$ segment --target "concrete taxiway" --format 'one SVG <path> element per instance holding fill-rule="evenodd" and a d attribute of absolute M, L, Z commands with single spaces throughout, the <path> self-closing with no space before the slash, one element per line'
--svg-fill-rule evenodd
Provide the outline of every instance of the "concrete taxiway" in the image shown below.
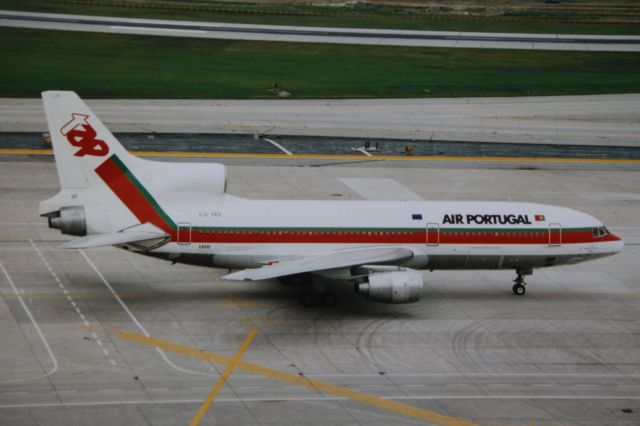
<path fill-rule="evenodd" d="M 260 166 L 245 158 L 243 165 L 229 166 L 229 191 L 239 196 L 266 198 L 496 200 L 522 200 L 563 205 L 592 213 L 625 239 L 626 249 L 617 256 L 581 265 L 535 271 L 524 298 L 511 294 L 512 272 L 426 272 L 425 298 L 414 305 L 386 305 L 368 302 L 346 288 L 336 288 L 340 303 L 335 308 L 301 308 L 294 290 L 273 282 L 233 283 L 218 279 L 227 271 L 175 265 L 109 248 L 75 252 L 58 248 L 67 238 L 49 229 L 37 213 L 37 203 L 59 189 L 53 161 L 47 157 L 25 162 L 18 158 L 0 163 L 0 423 L 25 425 L 120 424 L 187 425 L 228 366 L 236 367 L 202 419 L 202 424 L 326 424 L 635 425 L 640 423 L 640 287 L 636 268 L 640 250 L 640 173 L 636 170 L 547 170 L 431 168 L 427 162 L 421 168 L 329 166 L 323 168 Z M 232 360 L 252 328 L 258 331 L 239 363 Z"/>
<path fill-rule="evenodd" d="M 640 146 L 640 94 L 635 94 L 611 95 L 565 96 L 501 98 L 330 100 L 85 100 L 107 126 L 115 132 L 184 133 L 224 133 L 293 135 L 485 142 L 570 144 L 585 145 Z M 47 128 L 41 99 L 5 99 L 0 99 L 0 132 L 47 132 Z"/>
<path fill-rule="evenodd" d="M 541 34 L 395 30 L 316 27 L 262 25 L 160 20 L 25 12 L 0 10 L 0 26 L 76 31 L 112 33 L 139 34 L 161 36 L 291 42 L 352 44 L 427 47 L 514 49 L 541 50 L 611 51 L 640 51 L 640 36 L 615 35 L 611 36 L 593 35 Z"/>

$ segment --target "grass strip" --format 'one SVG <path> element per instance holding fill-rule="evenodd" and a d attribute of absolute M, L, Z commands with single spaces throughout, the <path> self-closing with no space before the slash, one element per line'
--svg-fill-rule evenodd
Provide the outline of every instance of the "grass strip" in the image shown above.
<path fill-rule="evenodd" d="M 261 42 L 70 32 L 0 28 L 0 97 L 38 97 L 40 91 L 49 89 L 72 90 L 87 98 L 276 98 L 287 92 L 294 98 L 372 98 L 557 95 L 640 92 L 640 53 L 576 52 L 510 50 L 423 48 Z"/>

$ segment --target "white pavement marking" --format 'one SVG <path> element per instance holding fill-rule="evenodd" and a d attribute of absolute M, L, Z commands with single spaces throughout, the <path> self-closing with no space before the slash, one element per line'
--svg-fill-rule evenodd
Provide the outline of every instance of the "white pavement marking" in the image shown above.
<path fill-rule="evenodd" d="M 544 396 L 534 395 L 480 395 L 476 396 L 452 395 L 436 395 L 432 396 L 385 396 L 385 399 L 395 401 L 418 401 L 441 400 L 577 400 L 627 400 L 636 401 L 640 400 L 640 396 L 623 396 L 591 395 L 585 396 L 563 395 Z M 203 399 L 175 399 L 157 400 L 131 400 L 84 402 L 65 402 L 63 406 L 68 407 L 74 406 L 79 407 L 123 405 L 153 405 L 176 404 L 188 404 L 201 403 Z M 349 399 L 344 397 L 318 396 L 320 397 L 287 397 L 265 398 L 224 398 L 216 399 L 216 403 L 233 403 L 264 402 L 324 401 L 344 401 Z M 61 407 L 62 403 L 35 403 L 33 404 L 10 404 L 0 405 L 0 409 L 33 408 Z M 104 389 L 96 392 L 115 392 L 117 389 Z"/>
<path fill-rule="evenodd" d="M 184 29 L 162 28 L 135 27 L 129 26 L 109 26 L 110 29 L 122 30 L 129 31 L 127 30 L 135 31 L 148 32 L 153 31 L 175 33 L 200 34 L 206 34 L 208 31 L 200 30 L 188 30 Z"/>
<path fill-rule="evenodd" d="M 363 147 L 359 147 L 354 149 L 354 150 L 360 152 L 366 156 L 368 156 L 372 157 L 373 155 L 364 148 Z"/>
<path fill-rule="evenodd" d="M 142 325 L 129 309 L 126 305 L 96 266 L 81 248 L 80 253 L 95 272 L 103 283 L 140 331 L 147 337 L 151 337 L 147 330 Z M 209 377 L 213 374 L 195 371 L 180 367 L 173 363 L 159 347 L 155 348 L 165 362 L 171 367 L 179 371 L 191 374 L 203 375 Z"/>
<path fill-rule="evenodd" d="M 76 312 L 82 320 L 84 325 L 90 328 L 90 324 L 82 312 L 73 299 L 68 293 L 64 286 L 48 263 L 45 259 L 38 247 L 32 239 L 29 239 L 29 241 L 32 246 L 43 262 L 44 262 L 52 276 L 54 277 L 59 286 L 67 296 L 66 297 L 73 307 Z M 115 365 L 115 361 L 112 359 L 108 359 L 112 365 Z M 94 333 L 92 333 L 95 337 L 97 340 L 97 335 Z"/>
<path fill-rule="evenodd" d="M 366 200 L 390 200 L 413 201 L 420 201 L 424 199 L 393 179 L 385 178 L 339 178 L 338 180 L 360 195 Z M 416 213 L 421 213 L 417 211 Z"/>
<path fill-rule="evenodd" d="M 35 329 L 39 336 L 53 364 L 53 368 L 44 374 L 24 379 L 9 380 L 0 382 L 1 383 L 7 383 L 31 380 L 48 376 L 56 372 L 58 368 L 58 363 L 41 329 L 22 298 L 19 293 L 15 284 L 2 263 L 0 261 L 0 268 L 5 276 L 11 287 L 27 315 L 33 324 Z"/>
<path fill-rule="evenodd" d="M 291 152 L 285 148 L 280 144 L 273 140 L 266 138 L 264 138 L 262 139 L 270 143 L 288 155 L 293 155 L 292 152 Z"/>

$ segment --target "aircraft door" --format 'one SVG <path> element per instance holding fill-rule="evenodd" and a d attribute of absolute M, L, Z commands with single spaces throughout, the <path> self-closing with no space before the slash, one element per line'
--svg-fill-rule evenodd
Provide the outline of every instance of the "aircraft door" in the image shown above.
<path fill-rule="evenodd" d="M 560 246 L 562 242 L 562 234 L 561 225 L 558 223 L 550 223 L 549 226 L 549 246 Z"/>
<path fill-rule="evenodd" d="M 436 223 L 428 223 L 426 229 L 426 242 L 427 246 L 438 246 L 439 244 L 439 225 Z"/>
<path fill-rule="evenodd" d="M 177 240 L 178 244 L 183 245 L 187 245 L 191 244 L 191 226 L 189 222 L 179 222 L 177 225 Z"/>

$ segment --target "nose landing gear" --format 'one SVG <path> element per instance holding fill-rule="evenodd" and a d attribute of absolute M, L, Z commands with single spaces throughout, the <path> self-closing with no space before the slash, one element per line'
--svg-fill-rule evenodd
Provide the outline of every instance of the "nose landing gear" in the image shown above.
<path fill-rule="evenodd" d="M 516 270 L 517 276 L 514 280 L 514 284 L 512 288 L 513 294 L 519 296 L 523 296 L 526 292 L 526 283 L 524 280 L 524 276 L 532 274 L 533 270 Z"/>

